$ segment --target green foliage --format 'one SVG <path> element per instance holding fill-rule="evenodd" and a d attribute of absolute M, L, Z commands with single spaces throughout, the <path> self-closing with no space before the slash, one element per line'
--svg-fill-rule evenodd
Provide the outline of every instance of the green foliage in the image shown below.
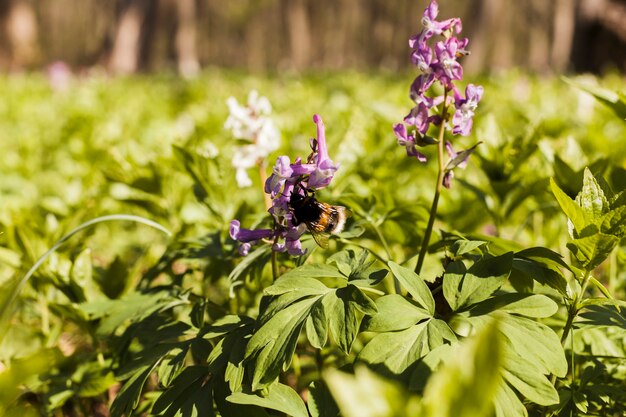
<path fill-rule="evenodd" d="M 390 125 L 406 113 L 405 75 L 338 74 L 254 77 L 213 70 L 192 81 L 162 76 L 108 80 L 94 76 L 76 81 L 67 91 L 54 92 L 36 75 L 0 79 L 6 100 L 0 100 L 0 197 L 0 313 L 0 415 L 90 416 L 104 410 L 114 417 L 139 415 L 170 416 L 434 416 L 623 415 L 625 409 L 626 263 L 623 241 L 626 230 L 626 127 L 623 110 L 623 80 L 606 77 L 601 89 L 569 79 L 586 93 L 560 81 L 535 79 L 515 72 L 484 80 L 486 95 L 476 115 L 474 138 L 455 139 L 454 148 L 466 149 L 479 142 L 465 171 L 456 171 L 452 188 L 443 192 L 435 231 L 421 272 L 414 272 L 427 221 L 436 173 L 435 163 L 417 164 L 396 145 Z M 262 243 L 243 259 L 227 233 L 230 220 L 236 218 L 248 227 L 272 227 L 263 204 L 262 181 L 251 169 L 252 187 L 238 189 L 231 161 L 237 143 L 224 128 L 227 96 L 244 97 L 251 88 L 270 98 L 282 137 L 282 147 L 269 157 L 268 167 L 278 155 L 305 156 L 310 152 L 311 114 L 323 114 L 331 157 L 342 165 L 330 187 L 318 193 L 319 200 L 348 207 L 353 212 L 345 231 L 331 240 L 329 249 L 318 248 L 312 239 L 303 239 L 306 255 L 294 259 Z M 123 220 L 89 223 L 94 218 L 118 213 L 146 220 L 139 224 Z M 173 231 L 169 240 L 156 228 L 155 223 Z M 428 146 L 424 151 L 432 162 L 436 157 Z"/>

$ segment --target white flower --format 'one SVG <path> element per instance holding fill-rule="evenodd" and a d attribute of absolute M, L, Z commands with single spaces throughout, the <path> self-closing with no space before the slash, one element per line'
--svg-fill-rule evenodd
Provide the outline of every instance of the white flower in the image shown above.
<path fill-rule="evenodd" d="M 234 153 L 232 163 L 237 170 L 236 177 L 238 185 L 242 188 L 251 185 L 251 181 L 247 174 L 246 170 L 253 167 L 268 157 L 270 153 L 279 147 L 280 134 L 273 122 L 269 117 L 272 109 L 269 100 L 265 97 L 261 96 L 254 90 L 249 93 L 247 106 L 243 106 L 233 97 L 228 98 L 229 116 L 226 121 L 224 127 L 232 132 L 235 139 L 239 139 L 249 143 L 239 147 Z"/>

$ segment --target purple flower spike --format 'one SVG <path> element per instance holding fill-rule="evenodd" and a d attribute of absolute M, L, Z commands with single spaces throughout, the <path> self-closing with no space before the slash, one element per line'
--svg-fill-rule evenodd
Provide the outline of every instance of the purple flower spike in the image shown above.
<path fill-rule="evenodd" d="M 411 85 L 409 95 L 415 105 L 403 121 L 406 126 L 394 125 L 394 132 L 398 140 L 398 144 L 406 148 L 407 155 L 425 162 L 425 157 L 415 148 L 434 144 L 438 142 L 427 135 L 431 126 L 441 126 L 454 134 L 469 135 L 471 131 L 475 109 L 482 96 L 483 90 L 481 86 L 468 85 L 464 97 L 458 91 L 455 82 L 462 79 L 464 70 L 458 58 L 468 55 L 467 46 L 470 41 L 466 38 L 458 38 L 455 34 L 461 33 L 462 25 L 460 18 L 452 18 L 438 22 L 439 7 L 435 0 L 431 0 L 423 13 L 421 21 L 423 26 L 422 31 L 408 40 L 411 51 L 411 60 L 418 68 L 420 72 Z M 438 83 L 445 89 L 443 94 L 429 94 L 434 83 Z M 449 175 L 445 181 L 450 182 L 453 176 Z M 407 130 L 411 131 L 412 135 L 408 135 Z"/>

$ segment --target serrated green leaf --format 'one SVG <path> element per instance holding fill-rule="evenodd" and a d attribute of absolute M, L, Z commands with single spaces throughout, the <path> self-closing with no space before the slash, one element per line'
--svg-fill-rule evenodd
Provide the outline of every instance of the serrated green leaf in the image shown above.
<path fill-rule="evenodd" d="M 588 168 L 584 168 L 583 187 L 576 199 L 576 202 L 582 209 L 585 212 L 587 219 L 599 219 L 609 208 L 609 203 L 601 186 Z"/>
<path fill-rule="evenodd" d="M 621 238 L 626 234 L 626 206 L 620 206 L 608 212 L 602 217 L 600 227 L 600 231 L 603 233 L 615 236 Z"/>
<path fill-rule="evenodd" d="M 585 215 L 585 211 L 564 192 L 559 187 L 551 177 L 550 182 L 552 191 L 558 202 L 561 208 L 573 225 L 576 231 L 579 232 L 583 230 L 589 223 Z"/>
<path fill-rule="evenodd" d="M 423 279 L 413 271 L 398 264 L 392 261 L 389 261 L 388 265 L 394 275 L 400 283 L 411 295 L 416 301 L 432 315 L 434 314 L 435 303 L 432 294 Z"/>
<path fill-rule="evenodd" d="M 615 247 L 619 242 L 619 238 L 601 233 L 595 233 L 593 235 L 576 239 L 572 239 L 567 245 L 568 249 L 572 252 L 578 261 L 581 262 L 583 269 L 591 270 L 601 264 L 610 254 Z"/>
<path fill-rule="evenodd" d="M 233 393 L 226 398 L 231 403 L 247 405 L 253 405 L 279 411 L 284 413 L 292 417 L 308 417 L 309 415 L 305 405 L 298 393 L 288 386 L 280 383 L 276 383 L 268 386 L 265 396 L 261 396 L 250 393 L 238 392 Z"/>
<path fill-rule="evenodd" d="M 432 318 L 432 316 L 428 311 L 402 296 L 397 294 L 390 294 L 377 299 L 376 304 L 378 309 L 378 313 L 371 317 L 367 324 L 367 331 L 380 332 L 402 330 L 414 325 L 425 319 Z"/>

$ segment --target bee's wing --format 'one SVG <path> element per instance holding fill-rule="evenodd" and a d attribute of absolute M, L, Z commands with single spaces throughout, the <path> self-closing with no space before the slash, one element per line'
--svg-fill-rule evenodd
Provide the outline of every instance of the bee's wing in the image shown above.
<path fill-rule="evenodd" d="M 307 224 L 309 230 L 313 238 L 318 245 L 323 248 L 328 248 L 329 244 L 329 238 L 330 234 L 325 232 L 316 231 L 314 227 L 312 227 Z"/>

